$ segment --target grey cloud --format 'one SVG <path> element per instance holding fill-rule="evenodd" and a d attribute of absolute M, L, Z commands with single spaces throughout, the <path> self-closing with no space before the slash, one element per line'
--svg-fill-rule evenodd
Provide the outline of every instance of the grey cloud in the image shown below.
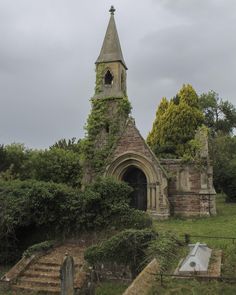
<path fill-rule="evenodd" d="M 64 137 L 69 138 L 73 136 L 82 137 L 84 133 L 83 129 L 90 107 L 90 98 L 93 94 L 95 81 L 94 62 L 99 54 L 109 17 L 107 1 L 47 0 L 0 0 L 0 143 L 22 142 L 31 147 L 47 147 L 57 140 Z M 199 93 L 213 89 L 223 97 L 236 104 L 235 95 L 236 58 L 235 15 L 236 2 L 232 0 L 223 1 L 217 0 L 170 0 L 154 1 L 114 0 L 113 3 L 117 9 L 116 20 L 124 57 L 128 67 L 128 93 L 133 106 L 133 112 L 137 125 L 144 136 L 150 130 L 157 106 L 162 96 L 170 97 L 176 94 L 183 83 L 191 83 Z"/>

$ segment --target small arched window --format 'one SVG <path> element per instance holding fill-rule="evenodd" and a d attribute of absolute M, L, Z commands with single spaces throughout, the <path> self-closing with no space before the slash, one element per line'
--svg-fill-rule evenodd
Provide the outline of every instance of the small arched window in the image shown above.
<path fill-rule="evenodd" d="M 105 75 L 104 80 L 105 85 L 112 85 L 113 77 L 110 71 L 111 70 L 108 70 Z"/>

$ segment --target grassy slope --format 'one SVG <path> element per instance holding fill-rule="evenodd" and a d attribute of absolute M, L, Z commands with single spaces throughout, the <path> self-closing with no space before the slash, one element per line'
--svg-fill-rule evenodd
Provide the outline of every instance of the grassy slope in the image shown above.
<path fill-rule="evenodd" d="M 155 222 L 155 229 L 160 232 L 169 230 L 174 232 L 177 234 L 183 234 L 188 233 L 194 235 L 224 236 L 229 236 L 236 237 L 236 204 L 229 203 L 225 203 L 223 197 L 219 196 L 217 198 L 217 214 L 215 217 L 205 218 L 183 219 L 170 218 L 170 219 L 165 221 L 159 222 Z"/>

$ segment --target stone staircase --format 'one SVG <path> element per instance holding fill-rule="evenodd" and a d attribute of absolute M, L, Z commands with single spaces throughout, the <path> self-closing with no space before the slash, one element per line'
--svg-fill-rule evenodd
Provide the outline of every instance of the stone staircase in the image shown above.
<path fill-rule="evenodd" d="M 87 246 L 79 244 L 67 244 L 55 248 L 49 253 L 42 256 L 37 260 L 29 265 L 22 273 L 17 279 L 17 282 L 11 287 L 16 291 L 27 291 L 27 293 L 32 292 L 40 292 L 40 294 L 60 294 L 60 268 L 66 252 L 67 253 L 72 256 L 73 256 L 75 265 L 75 279 L 74 284 L 75 288 L 81 288 L 86 278 L 86 274 L 83 269 L 84 263 L 84 252 Z"/>

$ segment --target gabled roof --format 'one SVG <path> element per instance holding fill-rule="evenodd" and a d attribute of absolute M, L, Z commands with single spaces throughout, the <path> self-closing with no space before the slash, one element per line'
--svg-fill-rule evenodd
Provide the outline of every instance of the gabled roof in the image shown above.
<path fill-rule="evenodd" d="M 108 157 L 108 166 L 117 158 L 124 152 L 133 152 L 138 154 L 142 154 L 147 158 L 154 164 L 155 162 L 157 167 L 159 167 L 166 179 L 169 179 L 169 176 L 167 172 L 161 164 L 144 139 L 135 125 L 134 119 L 130 116 L 127 120 L 123 130 L 119 138 L 113 147 L 109 156 Z"/>
<path fill-rule="evenodd" d="M 118 33 L 116 27 L 114 16 L 114 7 L 112 11 L 112 9 L 110 10 L 111 14 L 110 19 L 105 36 L 101 50 L 100 54 L 95 63 L 102 63 L 120 61 L 124 66 L 127 70 L 127 67 L 124 60 L 121 48 Z"/>

